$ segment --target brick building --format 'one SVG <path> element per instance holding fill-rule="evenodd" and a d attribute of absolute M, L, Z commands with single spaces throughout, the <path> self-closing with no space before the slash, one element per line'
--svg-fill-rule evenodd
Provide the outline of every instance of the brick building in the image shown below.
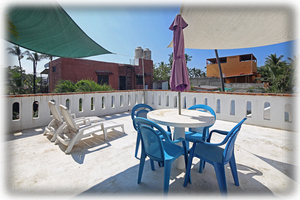
<path fill-rule="evenodd" d="M 247 54 L 243 55 L 239 55 L 226 57 L 220 57 L 220 61 L 224 80 L 225 83 L 251 83 L 256 82 L 255 78 L 257 77 L 261 77 L 261 75 L 257 73 L 257 60 L 253 54 Z M 220 77 L 218 65 L 216 59 L 217 58 L 206 59 L 207 67 L 206 65 L 207 71 L 207 77 Z"/>
<path fill-rule="evenodd" d="M 89 79 L 93 80 L 99 84 L 107 83 L 107 84 L 112 86 L 113 89 L 118 90 L 143 89 L 143 81 L 142 66 L 144 61 L 145 88 L 152 89 L 153 81 L 153 61 L 150 59 L 143 59 L 139 58 L 139 57 L 135 59 L 135 65 L 131 65 L 114 63 L 95 61 L 83 59 L 63 58 L 59 58 L 51 62 L 49 73 L 49 92 L 52 92 L 54 90 L 55 86 L 60 79 L 69 80 L 75 83 L 83 79 Z"/>

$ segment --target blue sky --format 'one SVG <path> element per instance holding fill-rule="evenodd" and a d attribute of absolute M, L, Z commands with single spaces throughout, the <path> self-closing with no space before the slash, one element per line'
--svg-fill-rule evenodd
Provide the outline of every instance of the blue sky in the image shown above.
<path fill-rule="evenodd" d="M 152 53 L 152 60 L 156 63 L 164 62 L 168 64 L 168 59 L 173 50 L 172 48 L 166 48 L 172 40 L 172 31 L 168 29 L 174 18 L 180 12 L 180 3 L 167 6 L 158 4 L 137 6 L 129 6 L 125 4 L 118 6 L 101 6 L 99 3 L 94 6 L 78 6 L 70 4 L 61 4 L 65 10 L 84 32 L 96 42 L 108 50 L 117 54 L 109 55 L 110 54 L 84 58 L 86 59 L 119 63 L 124 63 L 129 64 L 134 57 L 135 48 L 139 46 L 143 48 L 149 48 Z M 258 61 L 258 66 L 262 66 L 267 56 L 271 54 L 284 55 L 284 60 L 297 54 L 294 51 L 296 41 L 292 41 L 283 43 L 261 47 L 240 49 L 224 50 L 218 50 L 219 57 L 253 53 Z M 215 57 L 214 50 L 206 50 L 186 49 L 186 53 L 192 57 L 192 60 L 188 63 L 188 67 L 192 68 L 194 67 L 203 70 L 206 64 L 206 59 Z M 27 73 L 32 73 L 32 61 L 27 61 L 25 57 L 21 63 Z M 18 65 L 17 58 L 13 56 L 8 56 L 6 65 Z M 37 72 L 41 72 L 44 68 L 44 64 L 48 62 L 46 59 L 38 63 Z M 12 46 L 9 42 L 6 46 Z"/>

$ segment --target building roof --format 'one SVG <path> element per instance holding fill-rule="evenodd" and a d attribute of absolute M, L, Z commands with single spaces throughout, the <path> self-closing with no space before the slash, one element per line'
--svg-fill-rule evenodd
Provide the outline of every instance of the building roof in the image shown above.
<path fill-rule="evenodd" d="M 246 54 L 238 55 L 223 57 L 219 57 L 221 63 L 222 63 L 222 59 L 227 59 L 225 58 L 240 56 L 241 60 L 241 61 L 256 60 L 257 60 L 255 56 L 251 53 L 252 54 Z M 216 58 L 210 58 L 205 60 L 212 62 L 216 62 Z"/>

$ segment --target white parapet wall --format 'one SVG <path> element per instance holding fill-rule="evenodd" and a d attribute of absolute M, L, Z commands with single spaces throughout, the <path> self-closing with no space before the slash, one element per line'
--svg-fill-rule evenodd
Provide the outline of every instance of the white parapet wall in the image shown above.
<path fill-rule="evenodd" d="M 6 129 L 9 133 L 26 129 L 38 127 L 47 126 L 53 118 L 50 112 L 47 102 L 53 99 L 57 105 L 61 104 L 68 107 L 71 113 L 75 113 L 76 117 L 89 116 L 102 116 L 114 114 L 132 110 L 134 105 L 143 101 L 143 91 L 128 91 L 122 92 L 116 91 L 118 92 L 103 92 L 81 93 L 48 94 L 38 95 L 13 95 L 9 96 L 5 99 L 6 107 L 6 114 L 5 121 Z M 19 114 L 18 119 L 13 119 L 13 105 L 16 103 L 19 107 Z M 38 117 L 33 117 L 33 105 L 36 100 L 38 103 Z"/>
<path fill-rule="evenodd" d="M 229 121 L 238 122 L 248 115 L 247 124 L 281 129 L 295 131 L 296 121 L 295 113 L 292 112 L 296 110 L 296 97 L 292 95 L 274 94 L 263 94 L 243 93 L 209 92 L 181 92 L 181 109 L 187 109 L 193 105 L 198 104 L 205 104 L 211 107 L 215 110 L 217 119 Z M 178 92 L 154 90 L 156 91 L 147 91 L 147 98 L 146 102 L 155 109 L 178 108 Z"/>
<path fill-rule="evenodd" d="M 5 98 L 6 111 L 4 120 L 7 132 L 10 133 L 26 129 L 46 126 L 52 119 L 47 102 L 51 100 L 55 101 L 57 105 L 61 104 L 69 107 L 70 113 L 75 113 L 77 117 L 86 116 L 102 116 L 125 112 L 132 110 L 133 106 L 139 103 L 143 103 L 143 90 L 128 90 L 126 91 L 100 92 L 82 93 L 46 94 L 28 95 L 10 95 Z M 296 119 L 293 112 L 296 108 L 296 97 L 292 95 L 260 94 L 232 93 L 204 92 L 181 92 L 181 109 L 187 109 L 194 104 L 206 104 L 214 109 L 219 120 L 238 122 L 248 115 L 247 124 L 295 131 Z M 178 92 L 174 92 L 166 90 L 146 90 L 145 95 L 146 97 L 145 102 L 155 109 L 178 109 Z M 38 111 L 34 117 L 33 113 L 34 102 L 38 102 Z M 13 107 L 19 111 L 13 114 Z"/>

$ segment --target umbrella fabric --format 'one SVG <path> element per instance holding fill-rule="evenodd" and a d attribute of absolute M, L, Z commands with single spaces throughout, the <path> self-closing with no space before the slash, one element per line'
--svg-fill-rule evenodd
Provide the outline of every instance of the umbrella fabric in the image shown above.
<path fill-rule="evenodd" d="M 187 27 L 188 25 L 181 16 L 179 13 L 175 18 L 169 29 L 173 31 L 173 39 L 174 43 L 173 48 L 173 61 L 171 74 L 170 81 L 170 86 L 172 91 L 181 91 L 187 90 L 187 92 L 190 88 L 190 85 L 188 73 L 186 64 L 184 46 L 184 40 L 183 29 Z"/>

